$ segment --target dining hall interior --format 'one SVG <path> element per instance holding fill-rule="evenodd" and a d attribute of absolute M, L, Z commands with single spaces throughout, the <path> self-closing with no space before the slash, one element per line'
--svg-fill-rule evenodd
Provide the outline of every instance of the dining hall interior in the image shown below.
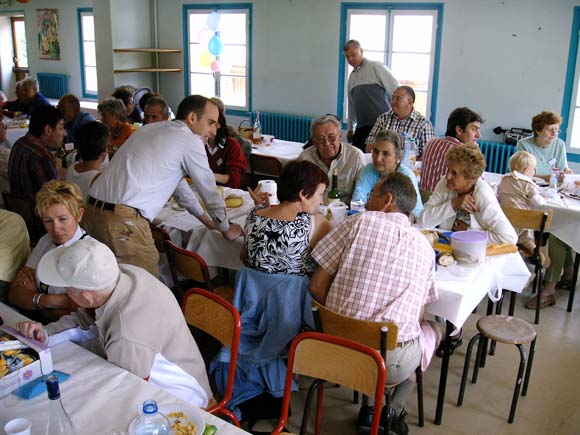
<path fill-rule="evenodd" d="M 0 135 L 1 207 L 24 217 L 27 241 L 9 280 L 0 275 L 0 319 L 26 337 L 48 342 L 61 385 L 63 404 L 78 433 L 135 433 L 144 400 L 156 399 L 162 412 L 182 411 L 202 429 L 186 433 L 248 433 L 300 433 L 313 371 L 286 373 L 293 338 L 306 329 L 325 332 L 325 305 L 349 318 L 347 304 L 337 303 L 336 288 L 339 276 L 356 288 L 357 276 L 331 253 L 340 251 L 349 260 L 377 243 L 369 237 L 352 242 L 352 253 L 340 226 L 363 218 L 348 217 L 358 204 L 369 216 L 392 205 L 373 203 L 382 194 L 424 234 L 431 244 L 423 256 L 423 234 L 410 253 L 395 242 L 385 246 L 409 260 L 395 274 L 426 285 L 419 307 L 433 335 L 419 393 L 415 382 L 401 409 L 392 389 L 361 426 L 362 410 L 373 405 L 374 385 L 355 404 L 346 371 L 359 372 L 358 384 L 364 370 L 346 357 L 330 362 L 333 350 L 309 363 L 343 368 L 325 384 L 321 417 L 314 403 L 304 433 L 343 434 L 374 433 L 374 415 L 380 414 L 380 432 L 440 434 L 576 434 L 580 425 L 578 308 L 574 301 L 580 255 L 580 239 L 575 227 L 580 217 L 580 2 L 527 0 L 353 1 L 327 0 L 0 0 L 0 86 L 5 136 Z M 194 348 L 192 352 L 159 350 L 126 364 L 122 350 L 50 339 L 61 331 L 46 325 L 88 302 L 81 296 L 72 296 L 44 317 L 49 297 L 66 297 L 64 277 L 57 280 L 61 295 L 42 290 L 41 269 L 50 267 L 40 258 L 62 243 L 80 265 L 87 255 L 108 255 L 108 267 L 96 274 L 102 290 L 129 277 L 136 283 L 147 273 L 149 295 L 168 290 L 169 299 L 155 299 L 158 311 L 138 316 L 143 335 Z M 31 78 L 47 103 L 59 109 L 66 130 L 62 96 L 72 95 L 93 125 L 74 135 L 65 130 L 55 153 L 57 180 L 74 167 L 80 188 L 46 183 L 23 205 L 13 190 L 14 178 L 28 178 L 14 162 L 14 146 L 38 124 L 18 106 L 17 84 Z M 385 66 L 397 85 L 386 90 L 387 112 L 396 110 L 392 94 L 400 92 L 430 131 L 388 135 L 397 123 L 371 124 L 360 147 L 348 145 L 357 168 L 338 167 L 319 150 L 335 141 L 344 149 L 361 126 L 351 82 L 363 64 L 354 65 L 344 56 L 351 47 L 369 61 Z M 295 258 L 279 258 L 266 268 L 265 220 L 287 222 L 286 205 L 311 218 L 303 256 L 309 257 L 299 272 L 284 271 Z M 515 155 L 531 153 L 536 170 L 526 178 L 534 187 L 528 212 L 530 250 L 521 244 L 524 236 L 501 198 L 505 178 L 522 179 Z M 32 434 L 44 432 L 49 416 L 45 390 L 33 399 L 4 385 L 0 376 L 0 428 L 22 417 L 32 423 Z M 440 155 L 441 170 L 427 190 L 423 184 L 430 141 L 450 136 L 449 125 L 457 109 L 466 109 L 478 132 L 468 140 L 453 138 L 462 153 Z M 453 236 L 445 231 L 467 229 L 487 231 L 488 255 L 474 267 L 444 263 Z M 453 163 L 476 177 L 460 198 L 490 191 L 487 217 L 497 228 L 478 222 L 483 203 L 461 203 L 472 225 L 458 228 L 452 181 L 439 182 Z M 268 272 L 270 288 L 281 274 L 301 277 L 278 286 L 300 293 L 300 299 L 277 300 L 279 314 L 249 312 L 259 274 Z M 127 250 L 139 260 L 124 262 L 113 236 L 101 233 L 106 211 L 130 220 L 131 230 L 148 234 L 146 248 L 139 240 Z M 200 125 L 214 107 L 217 131 L 226 124 L 238 147 L 236 174 L 218 174 L 212 165 L 221 164 L 223 143 L 212 148 L 211 127 Z M 64 188 L 72 198 L 60 203 L 73 218 L 71 234 L 60 241 L 46 223 Z M 418 174 L 409 188 L 416 201 L 408 212 L 402 210 L 386 182 L 408 186 L 394 174 Z M 195 385 L 193 399 L 163 385 L 163 370 L 176 370 Z M 542 163 L 533 140 L 549 130 L 561 153 Z M 165 175 L 135 170 L 139 140 L 157 150 L 147 167 Z M 268 386 L 277 381 L 277 396 L 261 394 L 245 402 L 238 397 L 255 387 L 255 375 Z M 398 158 L 395 171 L 380 171 L 381 142 L 390 144 Z M 415 340 L 396 327 L 394 345 L 387 353 L 386 379 L 389 384 L 389 357 Z M 232 320 L 241 319 L 241 343 L 215 324 Z M 293 380 L 290 415 L 279 424 L 283 394 Z M 249 351 L 243 329 L 268 336 Z M 304 228 L 279 226 L 267 230 L 292 239 Z M 305 170 L 314 189 L 289 192 Z M 157 103 L 163 108 L 158 126 L 144 118 Z M 264 343 L 281 347 L 263 369 Z M 440 220 L 443 201 L 452 208 L 451 228 Z M 44 324 L 44 334 L 18 326 L 31 320 Z M 71 252 L 70 238 L 87 246 L 85 253 Z M 364 291 L 385 272 L 364 276 Z M 91 153 L 76 145 L 81 140 L 103 149 Z M 14 289 L 27 286 L 25 279 L 34 281 L 27 293 L 13 296 Z M 277 323 L 280 318 L 293 324 L 290 336 Z M 522 351 L 529 371 L 518 374 Z M 15 222 L 0 216 L 6 234 Z M 471 383 L 474 363 L 480 366 L 477 383 Z M 360 180 L 365 171 L 377 176 L 364 184 Z M 251 330 L 260 322 L 273 321 L 258 332 Z M 424 325 L 421 321 L 421 345 L 425 359 Z M 490 255 L 489 244 L 506 250 Z M 482 322 L 496 314 L 499 325 Z M 229 390 L 237 362 L 236 386 Z M 87 181 L 83 172 L 102 174 Z M 422 359 L 411 379 L 421 373 Z M 531 148 L 521 145 L 531 135 Z M 380 344 L 380 327 L 373 343 Z"/>

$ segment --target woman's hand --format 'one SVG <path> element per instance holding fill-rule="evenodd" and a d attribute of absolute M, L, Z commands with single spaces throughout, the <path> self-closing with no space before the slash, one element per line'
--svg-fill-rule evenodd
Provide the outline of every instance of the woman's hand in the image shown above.
<path fill-rule="evenodd" d="M 250 194 L 253 200 L 256 205 L 263 205 L 267 208 L 270 208 L 270 194 L 265 192 L 261 192 L 261 186 L 259 185 L 253 190 L 249 187 L 247 187 L 247 190 Z"/>
<path fill-rule="evenodd" d="M 574 173 L 572 169 L 568 168 L 567 167 L 564 171 L 565 174 L 572 174 Z"/>
<path fill-rule="evenodd" d="M 471 194 L 467 193 L 458 196 L 456 199 L 451 200 L 451 204 L 454 210 L 461 209 L 469 213 L 476 213 L 480 211 L 476 204 L 475 198 Z"/>

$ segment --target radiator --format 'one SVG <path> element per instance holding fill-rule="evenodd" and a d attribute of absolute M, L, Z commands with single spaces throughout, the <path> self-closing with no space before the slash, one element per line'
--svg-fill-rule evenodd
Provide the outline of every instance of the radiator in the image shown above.
<path fill-rule="evenodd" d="M 310 127 L 314 118 L 306 116 L 266 112 L 260 112 L 260 121 L 263 133 L 272 135 L 280 139 L 284 140 L 304 143 L 308 141 L 310 137 Z M 254 123 L 256 115 L 254 111 L 251 114 L 251 122 Z"/>
<path fill-rule="evenodd" d="M 477 141 L 484 156 L 487 164 L 485 171 L 495 173 L 504 174 L 509 172 L 509 159 L 516 151 L 516 146 L 502 143 L 487 141 Z"/>
<path fill-rule="evenodd" d="M 69 76 L 64 74 L 46 73 L 37 73 L 37 80 L 38 78 L 40 92 L 47 98 L 60 99 L 63 95 L 68 94 L 68 82 Z"/>

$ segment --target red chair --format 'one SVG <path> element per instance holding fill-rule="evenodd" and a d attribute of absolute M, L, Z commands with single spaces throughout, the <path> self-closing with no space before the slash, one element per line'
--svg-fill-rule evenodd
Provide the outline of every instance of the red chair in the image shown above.
<path fill-rule="evenodd" d="M 227 386 L 224 395 L 219 403 L 206 410 L 213 414 L 224 414 L 235 426 L 240 427 L 239 422 L 233 413 L 226 407 L 233 393 L 235 375 L 241 331 L 241 320 L 238 311 L 229 303 L 219 296 L 206 290 L 198 288 L 192 288 L 185 294 L 182 305 L 182 309 L 185 319 L 188 324 L 205 332 L 215 338 L 230 351 L 230 360 Z"/>
<path fill-rule="evenodd" d="M 310 404 L 313 392 L 325 381 L 344 386 L 375 398 L 375 407 L 379 407 L 379 412 L 374 412 L 370 435 L 377 435 L 379 430 L 380 413 L 386 378 L 386 368 L 384 360 L 377 351 L 369 347 L 344 338 L 316 332 L 307 332 L 299 335 L 292 341 L 287 368 L 285 383 L 284 395 L 280 420 L 272 435 L 278 435 L 284 432 L 287 421 L 291 397 L 291 387 L 294 374 L 312 377 L 316 378 L 308 392 L 302 422 L 301 433 L 305 433 L 310 408 Z"/>

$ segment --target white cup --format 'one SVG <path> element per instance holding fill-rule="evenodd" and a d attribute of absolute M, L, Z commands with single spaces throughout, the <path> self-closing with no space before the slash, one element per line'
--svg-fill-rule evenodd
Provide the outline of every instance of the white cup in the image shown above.
<path fill-rule="evenodd" d="M 31 421 L 27 419 L 23 418 L 17 418 L 12 420 L 11 420 L 4 426 L 4 430 L 7 435 L 31 435 Z"/>
<path fill-rule="evenodd" d="M 270 197 L 270 205 L 276 205 L 280 203 L 277 197 L 277 183 L 272 180 L 259 180 L 258 184 L 262 193 L 268 193 Z"/>
<path fill-rule="evenodd" d="M 345 220 L 346 214 L 347 214 L 348 206 L 342 202 L 338 201 L 339 202 L 334 202 L 328 205 L 328 207 L 332 213 L 332 218 L 331 222 L 333 225 L 337 225 L 341 223 Z"/>

